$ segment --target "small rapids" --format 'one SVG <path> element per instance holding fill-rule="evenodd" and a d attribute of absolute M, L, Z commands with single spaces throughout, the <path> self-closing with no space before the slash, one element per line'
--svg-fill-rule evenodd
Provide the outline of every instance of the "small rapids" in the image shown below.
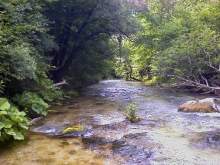
<path fill-rule="evenodd" d="M 90 86 L 82 90 L 81 96 L 67 100 L 62 106 L 50 107 L 59 113 L 50 114 L 31 127 L 28 137 L 25 141 L 19 142 L 14 142 L 0 148 L 0 164 L 3 165 L 61 165 L 123 165 L 220 165 L 220 113 L 214 113 L 207 114 L 203 113 L 183 113 L 177 111 L 179 105 L 186 101 L 194 99 L 201 99 L 206 96 L 178 93 L 167 90 L 148 87 L 139 82 L 128 82 L 121 80 L 106 80 Z M 138 102 L 137 113 L 142 119 L 139 123 L 131 123 L 125 119 L 126 114 L 125 107 L 134 101 Z M 73 132 L 62 135 L 61 132 L 66 128 L 78 124 L 85 126 L 85 130 L 81 132 Z"/>

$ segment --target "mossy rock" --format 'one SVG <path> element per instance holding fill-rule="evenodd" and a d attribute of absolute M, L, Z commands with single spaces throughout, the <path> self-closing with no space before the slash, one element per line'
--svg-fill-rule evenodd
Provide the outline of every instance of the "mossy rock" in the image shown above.
<path fill-rule="evenodd" d="M 126 119 L 131 120 L 132 117 L 129 115 L 128 116 L 127 114 Z"/>
<path fill-rule="evenodd" d="M 74 125 L 76 126 L 65 128 L 67 129 L 63 130 L 62 134 L 61 132 L 62 135 L 67 133 L 74 132 L 74 131 L 77 132 L 81 132 L 86 128 L 82 125 Z"/>
<path fill-rule="evenodd" d="M 127 119 L 131 122 L 133 123 L 137 123 L 137 122 L 141 121 L 141 118 L 137 116 L 133 117 L 129 115 L 127 115 L 126 118 Z"/>

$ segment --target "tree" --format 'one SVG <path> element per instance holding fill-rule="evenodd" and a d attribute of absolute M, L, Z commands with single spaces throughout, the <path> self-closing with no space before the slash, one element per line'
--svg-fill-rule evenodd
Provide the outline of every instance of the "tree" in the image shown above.
<path fill-rule="evenodd" d="M 101 59 L 104 61 L 112 56 L 111 52 L 107 52 L 114 44 L 109 45 L 110 41 L 109 40 L 115 41 L 112 37 L 119 34 L 127 37 L 134 33 L 135 31 L 136 24 L 132 16 L 131 10 L 129 10 L 129 4 L 124 1 L 118 0 L 109 1 L 105 0 L 78 0 L 74 1 L 68 0 L 61 0 L 47 5 L 48 9 L 46 12 L 47 17 L 53 22 L 52 27 L 50 34 L 54 35 L 55 39 L 59 46 L 59 50 L 51 53 L 53 60 L 52 64 L 57 68 L 51 72 L 54 79 L 58 80 L 65 76 L 68 70 L 71 69 L 75 74 L 70 76 L 75 77 L 73 76 L 79 77 L 78 73 L 80 69 L 80 63 L 86 66 L 91 65 L 86 63 L 90 60 L 80 61 L 83 57 L 85 58 L 85 53 L 93 53 L 88 56 L 88 54 L 86 58 L 91 59 L 94 63 L 96 59 Z M 103 68 L 99 66 L 101 72 Z M 89 57 L 94 55 L 94 57 Z M 93 58 L 96 56 L 98 58 Z M 131 16 L 130 18 L 127 16 Z"/>
<path fill-rule="evenodd" d="M 4 0 L 0 2 L 0 46 L 1 54 L 0 59 L 1 63 L 0 68 L 0 79 L 6 83 L 6 87 L 22 84 L 27 87 L 34 83 L 38 86 L 42 86 L 40 80 L 46 81 L 50 80 L 45 75 L 49 67 L 48 62 L 48 58 L 43 55 L 47 52 L 52 50 L 56 46 L 54 42 L 52 37 L 47 34 L 48 27 L 46 26 L 47 22 L 46 18 L 42 14 L 42 5 L 41 1 L 34 1 L 18 0 L 6 1 Z"/>
<path fill-rule="evenodd" d="M 185 1 L 181 0 L 175 1 L 165 0 L 167 1 L 148 1 L 149 11 L 148 13 L 141 13 L 139 16 L 139 20 L 145 25 L 145 29 L 136 36 L 135 37 L 136 44 L 134 45 L 138 50 L 133 52 L 132 55 L 134 66 L 137 59 L 141 59 L 138 63 L 140 71 L 144 70 L 147 82 L 164 82 L 172 84 L 175 84 L 175 87 L 182 87 L 196 91 L 219 93 L 219 62 L 219 25 L 217 20 L 219 17 L 219 2 L 215 1 Z M 141 53 L 140 49 L 143 49 L 143 53 Z M 140 65 L 142 60 L 143 66 Z M 138 51 L 139 55 L 135 55 Z"/>
<path fill-rule="evenodd" d="M 216 7 L 210 2 L 209 6 L 206 2 L 198 2 L 192 5 L 195 5 L 192 10 L 190 3 L 190 7 L 180 8 L 176 11 L 176 19 L 171 22 L 173 23 L 177 20 L 181 21 L 181 26 L 183 30 L 178 35 L 178 37 L 172 39 L 172 45 L 163 50 L 160 54 L 160 56 L 155 57 L 154 64 L 159 72 L 164 76 L 172 77 L 175 82 L 179 81 L 178 86 L 182 85 L 190 89 L 197 91 L 219 93 L 219 87 L 218 79 L 219 69 L 218 70 L 219 63 L 219 40 L 217 28 L 213 28 L 213 24 L 210 24 L 204 21 L 204 17 L 207 18 L 211 18 L 212 16 L 211 11 Z M 184 12 L 188 14 L 187 21 L 191 24 L 185 24 L 185 17 L 180 17 L 179 13 L 184 13 Z"/>
<path fill-rule="evenodd" d="M 0 98 L 0 142 L 11 139 L 11 137 L 18 140 L 23 140 L 26 131 L 30 124 L 29 118 L 26 114 L 32 111 L 40 115 L 46 115 L 46 109 L 49 106 L 42 100 L 38 94 L 30 92 L 23 92 L 26 90 L 30 91 L 38 89 L 45 89 L 53 83 L 48 77 L 46 73 L 50 67 L 49 60 L 45 54 L 57 47 L 51 36 L 47 34 L 48 28 L 47 24 L 48 22 L 46 18 L 42 15 L 43 5 L 42 0 L 9 0 L 11 1 L 3 0 L 0 3 L 0 93 L 2 97 L 7 97 L 8 99 L 4 98 Z M 13 100 L 12 97 L 16 94 L 17 94 Z"/>

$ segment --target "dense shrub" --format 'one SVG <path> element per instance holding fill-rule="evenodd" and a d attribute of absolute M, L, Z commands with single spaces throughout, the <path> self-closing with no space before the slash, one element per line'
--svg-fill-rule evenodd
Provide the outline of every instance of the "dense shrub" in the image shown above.
<path fill-rule="evenodd" d="M 22 94 L 18 94 L 14 96 L 12 100 L 18 104 L 21 108 L 24 108 L 25 112 L 26 112 L 31 116 L 41 115 L 46 116 L 47 114 L 47 109 L 49 106 L 48 104 L 44 102 L 44 100 L 39 97 L 36 93 L 30 92 L 25 92 Z"/>
<path fill-rule="evenodd" d="M 30 122 L 28 118 L 27 117 L 25 112 L 20 112 L 16 107 L 11 105 L 8 101 L 8 100 L 4 98 L 0 98 L 0 142 L 5 142 L 3 141 L 8 140 L 13 137 L 15 139 L 19 140 L 23 140 L 24 138 L 25 133 L 28 128 L 28 127 L 30 124 Z"/>

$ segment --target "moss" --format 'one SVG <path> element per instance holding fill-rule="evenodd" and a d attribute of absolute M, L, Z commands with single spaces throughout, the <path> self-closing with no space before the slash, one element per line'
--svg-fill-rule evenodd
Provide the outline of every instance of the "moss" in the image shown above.
<path fill-rule="evenodd" d="M 126 119 L 131 120 L 132 118 L 129 114 L 128 116 L 127 114 Z"/>
<path fill-rule="evenodd" d="M 141 119 L 141 118 L 137 116 L 133 117 L 132 117 L 129 115 L 127 115 L 126 118 L 127 119 L 131 122 L 134 123 L 136 123 L 140 121 Z"/>
<path fill-rule="evenodd" d="M 138 122 L 142 119 L 140 117 L 136 116 L 130 119 L 130 121 L 134 123 Z"/>
<path fill-rule="evenodd" d="M 74 125 L 76 126 L 66 128 L 62 133 L 63 134 L 64 134 L 76 131 L 79 132 L 83 131 L 85 128 L 83 125 Z"/>

